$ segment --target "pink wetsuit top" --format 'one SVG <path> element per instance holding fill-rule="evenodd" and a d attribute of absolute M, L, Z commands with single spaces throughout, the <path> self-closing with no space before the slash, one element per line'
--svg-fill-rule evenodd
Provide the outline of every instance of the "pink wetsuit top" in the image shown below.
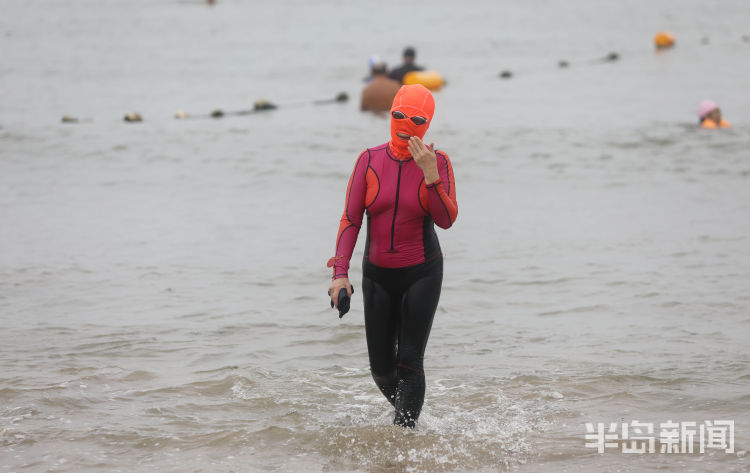
<path fill-rule="evenodd" d="M 442 255 L 433 222 L 442 228 L 450 228 L 457 216 L 456 191 L 452 168 L 448 155 L 436 150 L 437 163 L 440 179 L 429 185 L 425 185 L 423 172 L 411 158 L 398 159 L 387 143 L 364 151 L 358 157 L 348 185 L 345 208 L 340 223 L 337 239 L 335 257 L 330 260 L 328 265 L 333 267 L 333 278 L 348 277 L 349 262 L 363 221 L 363 213 L 367 211 L 367 240 L 364 257 L 365 261 L 384 268 L 402 268 L 426 262 Z"/>

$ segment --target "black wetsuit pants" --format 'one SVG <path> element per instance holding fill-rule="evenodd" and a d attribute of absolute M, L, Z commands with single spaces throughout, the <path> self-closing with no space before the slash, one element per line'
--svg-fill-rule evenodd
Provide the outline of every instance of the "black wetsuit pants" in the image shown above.
<path fill-rule="evenodd" d="M 423 369 L 423 356 L 440 296 L 443 270 L 442 256 L 427 262 L 413 266 L 395 269 L 378 267 L 367 262 L 363 263 L 363 294 L 366 334 L 371 372 L 376 384 L 396 410 L 394 424 L 414 427 L 423 405 L 425 393 L 425 379 Z"/>

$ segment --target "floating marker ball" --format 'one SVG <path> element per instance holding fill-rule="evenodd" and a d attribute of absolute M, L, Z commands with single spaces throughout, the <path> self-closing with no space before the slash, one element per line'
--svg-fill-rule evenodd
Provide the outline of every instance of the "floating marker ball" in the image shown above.
<path fill-rule="evenodd" d="M 131 112 L 125 115 L 123 119 L 126 122 L 140 122 L 143 120 L 141 115 L 137 113 Z"/>
<path fill-rule="evenodd" d="M 654 38 L 654 44 L 657 49 L 667 49 L 673 47 L 675 43 L 674 35 L 668 32 L 663 31 L 656 34 Z"/>
<path fill-rule="evenodd" d="M 275 109 L 278 107 L 277 106 L 270 102 L 266 100 L 257 100 L 254 104 L 253 109 L 258 111 L 265 110 L 270 110 Z"/>

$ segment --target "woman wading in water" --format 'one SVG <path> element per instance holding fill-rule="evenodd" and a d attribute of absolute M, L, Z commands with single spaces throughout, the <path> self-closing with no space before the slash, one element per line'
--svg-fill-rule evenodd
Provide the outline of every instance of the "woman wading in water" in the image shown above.
<path fill-rule="evenodd" d="M 333 279 L 329 291 L 333 305 L 338 305 L 337 296 L 343 287 L 351 297 L 352 289 L 348 277 L 350 260 L 363 220 L 363 214 L 367 212 L 367 235 L 364 252 L 362 289 L 367 343 L 371 372 L 378 387 L 395 409 L 394 424 L 414 427 L 421 411 L 425 393 L 425 378 L 423 370 L 423 357 L 441 291 L 443 264 L 442 254 L 434 225 L 447 229 L 455 222 L 457 215 L 456 189 L 451 163 L 447 155 L 421 142 L 434 114 L 434 99 L 429 90 L 420 85 L 407 85 L 400 88 L 391 108 L 391 140 L 382 145 L 367 149 L 359 155 L 347 187 L 346 202 L 337 237 L 335 256 L 329 260 L 328 266 L 333 268 Z"/>

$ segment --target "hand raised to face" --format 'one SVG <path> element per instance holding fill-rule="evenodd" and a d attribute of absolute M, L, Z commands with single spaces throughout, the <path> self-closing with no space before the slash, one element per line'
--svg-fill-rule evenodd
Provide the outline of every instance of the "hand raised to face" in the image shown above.
<path fill-rule="evenodd" d="M 436 154 L 434 150 L 434 143 L 430 143 L 429 147 L 425 145 L 419 137 L 413 136 L 409 138 L 408 147 L 409 151 L 418 167 L 424 172 L 426 184 L 430 184 L 439 178 L 437 166 Z"/>

